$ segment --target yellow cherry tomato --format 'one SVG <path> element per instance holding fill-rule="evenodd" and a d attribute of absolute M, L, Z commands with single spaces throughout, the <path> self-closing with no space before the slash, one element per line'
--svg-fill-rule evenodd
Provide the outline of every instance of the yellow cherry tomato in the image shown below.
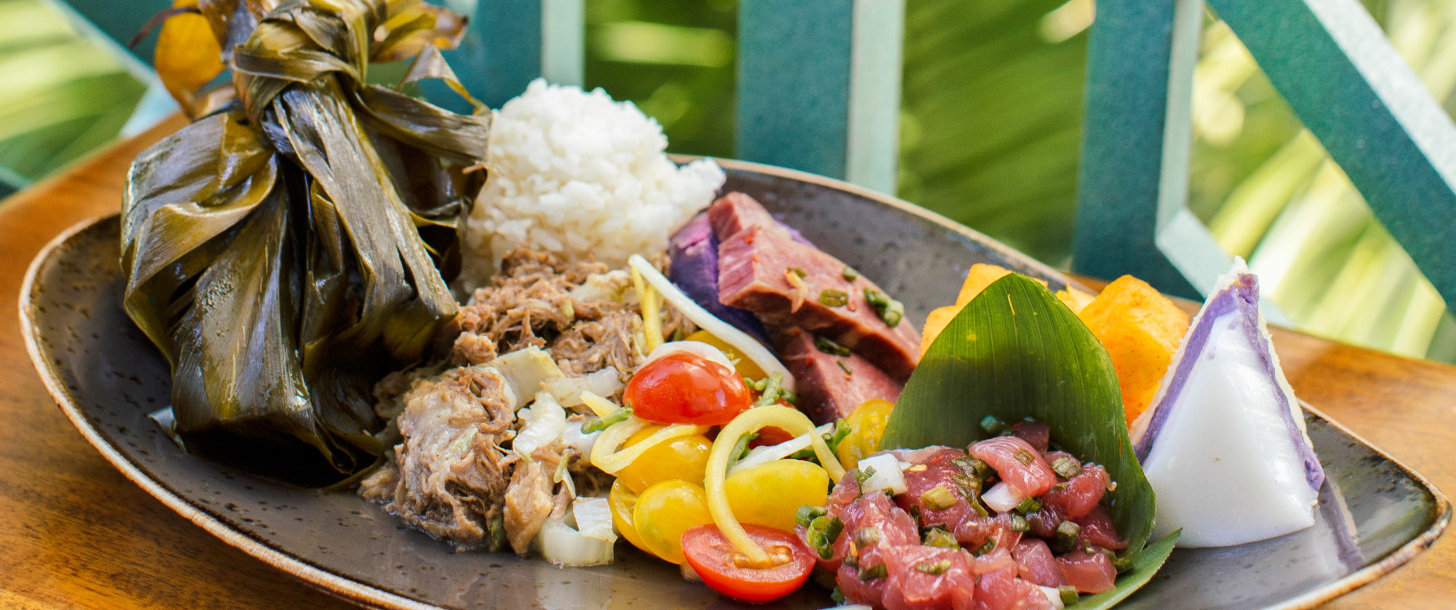
<path fill-rule="evenodd" d="M 666 480 L 654 484 L 639 494 L 632 516 L 642 548 L 667 561 L 681 565 L 685 560 L 681 544 L 682 533 L 693 527 L 714 522 L 707 506 L 705 491 L 701 486 L 681 480 Z"/>
<path fill-rule="evenodd" d="M 699 434 L 679 437 L 658 444 L 646 450 L 628 465 L 615 473 L 618 481 L 623 483 L 633 492 L 640 493 L 653 484 L 665 480 L 678 479 L 699 485 L 703 483 L 706 466 L 712 443 L 706 436 Z M 641 441 L 664 426 L 654 425 L 643 429 L 629 437 L 625 444 L 629 446 Z"/>
<path fill-rule="evenodd" d="M 614 526 L 618 533 L 634 546 L 645 551 L 651 552 L 641 541 L 633 521 L 633 512 L 638 502 L 638 495 L 625 486 L 621 481 L 617 480 L 613 484 L 609 493 L 608 500 Z"/>
<path fill-rule="evenodd" d="M 854 468 L 859 460 L 876 452 L 894 405 L 888 401 L 881 399 L 872 399 L 862 403 L 852 410 L 845 420 L 851 431 L 840 443 L 836 450 L 836 455 L 846 470 Z"/>
<path fill-rule="evenodd" d="M 730 476 L 725 480 L 724 489 L 734 515 L 740 522 L 762 525 L 788 531 L 794 531 L 797 510 L 807 504 L 821 507 L 826 503 L 831 479 L 822 467 L 810 462 L 791 459 L 781 459 L 749 467 Z"/>
<path fill-rule="evenodd" d="M 768 376 L 753 360 L 741 355 L 738 350 L 705 330 L 699 330 L 688 335 L 685 339 L 710 344 L 722 351 L 732 360 L 736 363 L 735 368 L 744 378 L 757 381 Z"/>

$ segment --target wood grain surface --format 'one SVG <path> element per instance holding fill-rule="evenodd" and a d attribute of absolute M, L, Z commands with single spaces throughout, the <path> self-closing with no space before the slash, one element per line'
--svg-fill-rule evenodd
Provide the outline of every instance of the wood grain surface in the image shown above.
<path fill-rule="evenodd" d="M 123 177 L 130 160 L 147 145 L 181 125 L 176 118 L 131 141 L 123 142 L 58 176 L 0 203 L 0 607 L 174 607 L 197 608 L 266 607 L 325 608 L 345 605 L 221 542 L 163 506 L 112 468 L 69 423 L 46 392 L 29 359 L 20 334 L 17 307 L 21 282 L 31 258 L 56 234 L 78 221 L 118 210 Z M 1456 367 L 1407 359 L 1278 329 L 1274 340 L 1296 394 L 1450 492 L 1456 487 Z M 1330 604 L 1338 608 L 1456 608 L 1456 540 L 1450 534 L 1398 571 Z"/>

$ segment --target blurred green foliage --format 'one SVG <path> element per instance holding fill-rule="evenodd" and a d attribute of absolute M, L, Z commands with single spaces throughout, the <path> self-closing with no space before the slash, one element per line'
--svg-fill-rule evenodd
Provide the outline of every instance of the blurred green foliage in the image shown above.
<path fill-rule="evenodd" d="M 6 84 L 0 91 L 0 197 L 25 186 L 84 155 L 116 137 L 145 91 L 145 85 L 125 69 L 108 48 L 78 31 L 56 6 L 42 0 L 0 0 L 0 81 Z"/>
<path fill-rule="evenodd" d="M 906 0 L 898 194 L 1056 266 L 1069 264 L 1081 120 L 1087 28 L 1093 16 L 1093 0 Z M 1276 301 L 1306 330 L 1411 355 L 1456 360 L 1456 320 L 1300 123 L 1233 34 L 1209 14 L 1194 82 L 1194 138 L 1189 205 L 1230 253 L 1248 257 Z M 663 125 L 674 152 L 732 157 L 734 124 L 735 42 L 739 25 L 736 0 L 685 3 L 644 0 L 592 0 L 585 2 L 585 83 L 636 104 Z M 0 195 L 44 175 L 114 137 L 145 87 L 105 50 L 79 33 L 45 0 L 0 0 L 0 135 Z M 1456 3 L 1445 0 L 1362 0 L 1447 110 L 1456 110 Z M 77 0 L 78 4 L 103 6 L 104 0 Z"/>

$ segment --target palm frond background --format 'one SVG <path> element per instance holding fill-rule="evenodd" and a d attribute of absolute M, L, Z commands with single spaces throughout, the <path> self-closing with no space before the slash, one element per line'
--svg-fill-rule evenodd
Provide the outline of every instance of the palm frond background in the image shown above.
<path fill-rule="evenodd" d="M 898 195 L 962 222 L 1054 265 L 1069 264 L 1088 28 L 1094 0 L 907 0 Z M 1456 361 L 1456 322 L 1439 296 L 1370 213 L 1362 199 L 1265 78 L 1237 38 L 1210 13 L 1194 85 L 1194 146 L 1189 204 L 1229 253 L 1248 257 L 1276 301 L 1304 330 L 1407 355 Z M 679 3 L 638 0 L 586 1 L 586 84 L 635 102 L 664 126 L 674 151 L 731 157 L 734 125 L 734 45 L 738 26 L 736 0 Z M 0 194 L 28 183 L 113 138 L 146 87 L 106 50 L 90 42 L 55 11 L 54 0 L 0 0 L 0 148 Z M 1456 3 L 1445 0 L 1364 0 L 1371 13 L 1449 112 L 1456 109 Z"/>

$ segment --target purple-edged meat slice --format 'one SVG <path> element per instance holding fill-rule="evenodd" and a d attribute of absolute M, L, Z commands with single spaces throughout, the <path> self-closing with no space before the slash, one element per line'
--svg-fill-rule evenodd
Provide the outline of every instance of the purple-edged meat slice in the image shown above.
<path fill-rule="evenodd" d="M 672 236 L 669 251 L 670 259 L 669 278 L 683 293 L 712 314 L 768 345 L 769 337 L 761 322 L 748 311 L 724 305 L 718 299 L 718 240 L 714 234 L 707 213 L 699 213 Z"/>
<path fill-rule="evenodd" d="M 817 424 L 824 424 L 847 416 L 851 410 L 866 400 L 877 398 L 895 402 L 902 389 L 901 384 L 858 355 L 838 356 L 822 351 L 816 347 L 811 334 L 795 329 L 780 341 L 782 347 L 778 352 L 780 359 L 797 381 L 798 407 Z"/>
<path fill-rule="evenodd" d="M 752 214 L 755 205 L 747 196 L 721 199 L 709 209 L 710 218 L 725 209 L 739 210 L 731 215 L 735 222 L 714 222 L 715 227 L 739 230 L 726 238 L 720 235 L 718 296 L 723 304 L 749 310 L 771 327 L 797 327 L 831 339 L 861 355 L 897 380 L 906 380 L 918 361 L 919 331 L 907 319 L 890 326 L 866 298 L 866 289 L 885 294 L 865 277 L 852 274 L 853 280 L 846 279 L 845 263 L 808 245 L 797 242 L 765 212 Z"/>
<path fill-rule="evenodd" d="M 1193 322 L 1170 366 L 1152 410 L 1133 427 L 1145 429 L 1135 446 L 1145 472 L 1157 495 L 1156 537 L 1182 527 L 1179 546 L 1203 547 L 1236 545 L 1278 536 L 1307 528 L 1314 523 L 1313 507 L 1325 475 L 1306 434 L 1301 410 L 1281 370 L 1258 305 L 1258 280 L 1239 261 L 1234 271 L 1224 277 Z"/>

